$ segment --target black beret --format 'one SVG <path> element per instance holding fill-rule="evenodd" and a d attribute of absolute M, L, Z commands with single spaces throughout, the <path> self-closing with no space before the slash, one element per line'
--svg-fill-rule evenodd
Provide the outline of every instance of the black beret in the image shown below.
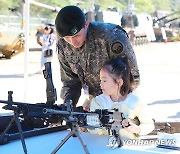
<path fill-rule="evenodd" d="M 56 17 L 55 22 L 57 33 L 58 33 L 60 37 L 68 36 L 72 36 L 79 32 L 83 27 L 85 24 L 85 15 L 81 9 L 79 7 L 75 6 L 67 6 L 63 8 L 59 11 L 59 12 Z"/>

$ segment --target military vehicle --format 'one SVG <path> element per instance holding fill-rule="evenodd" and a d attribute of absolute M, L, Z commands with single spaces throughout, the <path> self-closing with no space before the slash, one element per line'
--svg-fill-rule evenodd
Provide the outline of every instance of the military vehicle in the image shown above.
<path fill-rule="evenodd" d="M 9 59 L 14 56 L 24 51 L 25 45 L 25 37 L 23 29 L 23 27 L 15 25 L 14 27 L 13 24 L 9 23 L 5 23 L 0 21 L 0 57 L 3 58 Z M 29 3 L 38 7 L 41 7 L 49 9 L 53 11 L 54 12 L 56 12 L 60 10 L 60 8 L 56 7 L 55 7 L 41 3 L 37 2 L 32 0 L 32 1 Z M 41 27 L 43 28 L 38 27 L 36 37 L 37 35 L 37 43 L 39 43 L 39 38 L 41 34 L 42 36 L 43 30 L 45 28 Z M 18 23 L 19 21 L 18 25 L 21 25 L 21 21 L 23 23 L 22 15 L 18 12 L 19 16 Z M 9 8 L 9 10 L 14 12 L 18 10 L 17 9 Z M 39 34 L 37 33 L 40 32 Z M 8 21 L 10 21 L 9 19 Z"/>
<path fill-rule="evenodd" d="M 154 12 L 153 27 L 156 39 L 157 43 L 158 42 L 168 41 L 171 37 L 176 37 L 174 36 L 178 35 L 180 27 L 180 22 L 176 22 L 174 21 L 178 21 L 176 20 L 180 18 L 180 16 L 177 16 L 178 13 L 180 13 L 180 11 L 177 11 L 169 14 L 158 11 L 156 11 Z M 170 17 L 172 17 L 170 16 L 176 16 L 172 18 L 168 18 Z"/>
<path fill-rule="evenodd" d="M 24 45 L 25 41 L 23 40 L 25 40 L 24 35 L 22 30 L 20 29 L 4 26 L 0 26 L 1 27 L 0 30 L 0 54 L 2 58 L 6 58 L 9 59 L 13 56 L 14 56 L 23 51 L 24 51 Z"/>
<path fill-rule="evenodd" d="M 127 10 L 121 15 L 118 11 L 116 7 L 110 8 L 109 8 L 105 11 L 101 11 L 99 5 L 95 4 L 94 11 L 88 11 L 86 14 L 86 18 L 91 21 L 106 22 L 112 23 L 120 25 L 123 29 L 125 29 L 129 36 L 131 44 L 134 45 L 138 45 L 146 43 L 155 40 L 155 37 L 154 32 L 152 26 L 152 19 L 150 15 L 148 14 L 135 14 L 134 9 L 134 5 L 129 5 Z"/>
<path fill-rule="evenodd" d="M 146 34 L 143 30 L 139 30 L 138 25 L 139 27 L 139 22 L 136 14 L 134 14 L 131 12 L 127 12 L 123 14 L 121 20 L 121 24 L 122 28 L 124 28 L 128 34 L 131 42 L 134 45 L 139 45 L 144 43 L 147 42 L 147 38 Z"/>
<path fill-rule="evenodd" d="M 91 21 L 96 21 L 101 22 L 112 23 L 120 25 L 120 20 L 121 16 L 116 7 L 110 8 L 109 8 L 106 10 L 100 10 L 100 5 L 95 4 L 94 11 L 88 11 L 86 14 L 86 18 Z"/>
<path fill-rule="evenodd" d="M 127 10 L 123 13 L 121 20 L 121 24 L 122 28 L 124 28 L 127 32 L 129 34 L 130 40 L 133 45 L 140 45 L 145 43 L 150 42 L 155 40 L 154 32 L 152 28 L 152 19 L 150 15 L 148 14 L 137 14 L 135 13 L 135 9 L 133 4 L 132 4 L 130 5 L 129 5 Z"/>
<path fill-rule="evenodd" d="M 21 14 L 18 9 L 17 7 L 13 8 L 8 8 L 8 12 L 9 11 L 8 15 L 0 15 L 0 57 L 2 58 L 6 58 L 8 59 L 14 56 L 23 51 L 24 51 L 24 41 L 25 37 L 23 32 L 22 18 Z M 18 16 L 16 15 L 17 13 L 18 15 Z"/>

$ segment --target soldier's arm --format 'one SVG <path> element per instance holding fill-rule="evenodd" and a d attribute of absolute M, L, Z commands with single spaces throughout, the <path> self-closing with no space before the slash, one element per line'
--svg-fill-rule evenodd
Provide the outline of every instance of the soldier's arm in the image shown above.
<path fill-rule="evenodd" d="M 117 27 L 116 29 L 115 27 L 114 33 L 112 35 L 109 45 L 110 54 L 110 58 L 123 57 L 127 57 L 128 59 L 129 64 L 131 71 L 131 73 L 134 79 L 135 85 L 136 83 L 135 87 L 137 87 L 139 85 L 140 81 L 140 76 L 139 71 L 135 54 L 133 49 L 131 45 L 128 37 L 126 33 Z"/>
<path fill-rule="evenodd" d="M 81 92 L 82 86 L 77 74 L 73 73 L 64 55 L 62 47 L 59 45 L 57 45 L 58 54 L 58 58 L 60 63 L 61 76 L 61 80 L 63 84 L 60 95 L 64 102 L 71 100 L 72 100 L 73 106 L 76 106 L 77 103 L 81 94 Z"/>

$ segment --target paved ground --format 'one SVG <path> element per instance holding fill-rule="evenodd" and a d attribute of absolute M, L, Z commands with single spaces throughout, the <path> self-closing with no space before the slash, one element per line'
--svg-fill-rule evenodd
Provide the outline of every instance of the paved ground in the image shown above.
<path fill-rule="evenodd" d="M 179 91 L 180 85 L 179 78 L 180 80 L 180 63 L 179 59 L 180 53 L 180 42 L 176 42 L 172 43 L 168 42 L 169 43 L 151 43 L 146 45 L 135 47 L 137 58 L 141 75 L 141 84 L 138 90 L 138 94 L 149 104 L 148 106 L 151 112 L 154 116 L 157 121 L 165 121 L 166 119 L 174 121 L 180 121 L 180 95 Z"/>
<path fill-rule="evenodd" d="M 169 43 L 150 43 L 145 45 L 139 46 L 134 47 L 140 71 L 141 77 L 141 83 L 138 89 L 136 90 L 138 95 L 148 104 L 148 108 L 153 116 L 157 121 L 180 121 L 180 81 L 179 83 L 180 75 L 180 42 L 176 42 L 172 43 L 168 42 Z M 7 93 L 10 89 L 14 91 L 13 97 L 14 101 L 18 101 L 20 102 L 25 101 L 31 103 L 37 103 L 46 101 L 46 96 L 45 89 L 46 87 L 45 80 L 42 74 L 33 74 L 38 70 L 40 66 L 40 58 L 41 52 L 37 51 L 30 51 L 29 54 L 29 64 L 28 71 L 30 75 L 26 81 L 23 76 L 24 70 L 24 52 L 9 60 L 1 59 L 0 62 L 0 100 L 7 100 Z M 61 102 L 59 95 L 61 86 L 59 68 L 58 62 L 56 56 L 53 63 L 53 74 L 54 84 L 57 89 L 58 98 L 57 102 Z M 78 104 L 81 105 L 84 99 L 83 94 Z M 0 105 L 0 112 L 6 112 L 1 109 L 2 105 Z M 34 47 L 35 43 L 32 43 L 33 45 L 29 47 Z"/>

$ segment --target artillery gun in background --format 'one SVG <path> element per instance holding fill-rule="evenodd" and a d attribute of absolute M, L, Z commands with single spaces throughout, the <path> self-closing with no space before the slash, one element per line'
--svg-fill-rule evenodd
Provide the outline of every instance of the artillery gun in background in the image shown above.
<path fill-rule="evenodd" d="M 177 16 L 175 15 L 179 13 L 180 13 L 180 11 L 178 11 L 165 15 L 161 12 L 157 11 L 155 11 L 154 16 L 153 23 L 153 27 L 157 43 L 158 42 L 170 41 L 173 37 L 178 37 L 179 34 L 180 36 L 180 21 L 177 20 L 180 18 L 180 16 Z M 171 16 L 176 16 L 177 17 L 172 18 L 168 18 Z"/>
<path fill-rule="evenodd" d="M 5 29 L 1 28 L 0 33 L 0 54 L 2 58 L 10 59 L 13 56 L 17 55 L 17 54 L 22 52 L 23 51 L 24 51 L 25 36 L 24 35 L 22 31 L 23 30 L 12 28 L 7 28 Z"/>

